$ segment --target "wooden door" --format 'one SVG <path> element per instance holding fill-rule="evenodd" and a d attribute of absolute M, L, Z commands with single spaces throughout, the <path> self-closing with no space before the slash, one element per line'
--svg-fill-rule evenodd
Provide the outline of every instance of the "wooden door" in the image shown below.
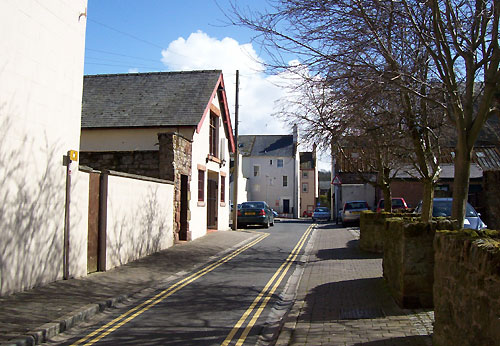
<path fill-rule="evenodd" d="M 212 229 L 217 229 L 217 214 L 218 210 L 217 205 L 217 198 L 218 194 L 217 189 L 217 181 L 209 177 L 207 181 L 207 228 Z"/>
<path fill-rule="evenodd" d="M 99 227 L 99 202 L 100 180 L 100 173 L 90 173 L 89 186 L 89 195 L 88 218 L 88 241 L 87 264 L 87 272 L 92 273 L 98 271 Z"/>

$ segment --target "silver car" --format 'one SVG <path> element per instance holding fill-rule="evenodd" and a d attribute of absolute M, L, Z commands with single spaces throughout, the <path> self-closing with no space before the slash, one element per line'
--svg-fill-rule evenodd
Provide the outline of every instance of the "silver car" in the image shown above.
<path fill-rule="evenodd" d="M 361 212 L 370 209 L 366 201 L 359 201 L 351 201 L 345 202 L 341 215 L 342 224 L 345 225 L 348 223 L 359 222 Z"/>
<path fill-rule="evenodd" d="M 480 215 L 467 201 L 466 208 L 466 213 L 464 221 L 464 228 L 470 229 L 479 230 L 487 228 L 487 225 L 481 220 Z M 453 198 L 433 198 L 433 208 L 432 217 L 450 217 L 451 215 L 452 206 Z M 416 213 L 421 213 L 422 209 L 422 200 L 418 205 L 415 210 Z"/>

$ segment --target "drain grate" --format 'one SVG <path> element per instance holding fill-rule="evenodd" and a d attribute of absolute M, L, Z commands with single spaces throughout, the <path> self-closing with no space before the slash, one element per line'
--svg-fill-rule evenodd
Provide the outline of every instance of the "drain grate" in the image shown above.
<path fill-rule="evenodd" d="M 378 308 L 356 308 L 354 309 L 340 309 L 340 319 L 371 319 L 376 318 L 385 317 L 385 314 L 382 309 Z"/>

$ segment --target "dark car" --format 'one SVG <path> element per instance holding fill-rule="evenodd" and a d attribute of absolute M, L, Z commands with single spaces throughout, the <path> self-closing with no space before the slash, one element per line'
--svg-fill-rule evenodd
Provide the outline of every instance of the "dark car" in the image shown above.
<path fill-rule="evenodd" d="M 248 202 L 243 202 L 238 210 L 238 220 L 237 220 L 239 228 L 244 228 L 248 225 L 256 224 L 261 225 L 266 228 L 269 228 L 269 226 L 274 226 L 274 214 L 272 209 L 268 206 L 266 202 L 262 201 L 250 201 Z"/>
<path fill-rule="evenodd" d="M 325 221 L 329 221 L 331 216 L 330 209 L 326 207 L 316 207 L 312 215 L 312 218 L 313 222 L 318 221 L 324 220 Z"/>
<path fill-rule="evenodd" d="M 480 215 L 467 201 L 466 208 L 466 213 L 464 221 L 464 228 L 479 230 L 487 228 L 487 225 L 481 220 Z M 450 217 L 451 215 L 452 206 L 453 198 L 433 198 L 433 208 L 432 217 Z M 416 213 L 422 213 L 422 200 L 418 205 L 415 210 Z"/>
<path fill-rule="evenodd" d="M 404 210 L 408 209 L 408 207 L 404 198 L 396 197 L 392 199 L 392 203 L 391 201 L 392 206 L 392 210 Z M 384 211 L 385 203 L 384 204 L 384 199 L 380 199 L 378 204 L 377 207 L 376 211 L 379 212 Z"/>

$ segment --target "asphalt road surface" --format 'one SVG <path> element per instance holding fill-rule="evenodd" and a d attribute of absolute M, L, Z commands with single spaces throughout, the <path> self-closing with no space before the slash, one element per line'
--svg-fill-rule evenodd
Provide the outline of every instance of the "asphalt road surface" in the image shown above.
<path fill-rule="evenodd" d="M 142 300 L 123 305 L 99 315 L 99 317 L 83 325 L 58 336 L 51 341 L 50 345 L 230 345 L 247 345 L 266 344 L 276 330 L 275 322 L 286 309 L 283 305 L 284 290 L 290 278 L 290 287 L 294 282 L 293 274 L 309 239 L 313 226 L 310 222 L 292 221 L 283 221 L 268 229 L 250 228 L 251 231 L 259 232 L 259 236 L 252 242 L 186 275 L 177 281 Z"/>

